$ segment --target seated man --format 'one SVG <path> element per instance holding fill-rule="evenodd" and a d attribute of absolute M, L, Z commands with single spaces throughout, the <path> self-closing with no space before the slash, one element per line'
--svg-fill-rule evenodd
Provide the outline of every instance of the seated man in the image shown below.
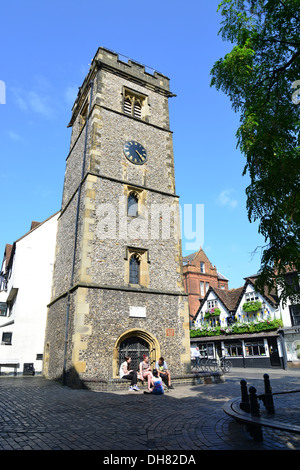
<path fill-rule="evenodd" d="M 166 362 L 163 357 L 160 357 L 158 361 L 156 363 L 156 368 L 158 372 L 158 375 L 163 379 L 166 384 L 167 381 L 167 385 L 168 389 L 173 389 L 173 387 L 171 383 L 171 376 Z"/>

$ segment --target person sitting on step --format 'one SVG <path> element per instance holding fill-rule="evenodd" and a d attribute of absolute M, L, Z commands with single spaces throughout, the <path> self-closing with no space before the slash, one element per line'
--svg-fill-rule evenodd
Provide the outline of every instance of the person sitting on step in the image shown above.
<path fill-rule="evenodd" d="M 151 381 L 151 384 L 152 386 L 149 391 L 144 391 L 145 394 L 150 394 L 159 395 L 164 394 L 164 390 L 163 383 L 161 377 L 159 377 L 158 372 L 155 368 L 153 371 L 153 377 Z"/>
<path fill-rule="evenodd" d="M 131 357 L 127 356 L 126 356 L 124 361 L 121 365 L 119 373 L 120 377 L 120 378 L 124 379 L 131 380 L 131 384 L 129 390 L 130 391 L 138 391 L 139 389 L 137 386 L 137 372 L 133 370 L 128 370 L 129 365 L 131 361 Z"/>
<path fill-rule="evenodd" d="M 140 378 L 143 382 L 147 377 L 148 387 L 148 391 L 150 391 L 151 385 L 151 380 L 153 377 L 151 370 L 151 367 L 149 363 L 149 356 L 144 354 L 143 356 L 143 360 L 140 364 L 139 373 L 140 371 Z"/>
<path fill-rule="evenodd" d="M 163 357 L 160 357 L 158 361 L 156 363 L 156 368 L 158 372 L 158 374 L 163 380 L 166 384 L 169 390 L 174 388 L 172 384 L 171 383 L 171 375 L 168 369 L 167 363 L 166 362 Z"/>

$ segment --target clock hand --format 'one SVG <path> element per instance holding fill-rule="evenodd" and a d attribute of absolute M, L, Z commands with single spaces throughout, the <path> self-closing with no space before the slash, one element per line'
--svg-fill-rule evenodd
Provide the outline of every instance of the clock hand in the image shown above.
<path fill-rule="evenodd" d="M 143 160 L 145 158 L 136 150 L 135 150 L 138 155 L 140 158 L 141 159 Z"/>

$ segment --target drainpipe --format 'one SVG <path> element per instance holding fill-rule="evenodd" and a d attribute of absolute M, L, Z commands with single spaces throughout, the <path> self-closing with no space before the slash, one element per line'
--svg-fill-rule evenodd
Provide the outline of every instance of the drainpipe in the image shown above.
<path fill-rule="evenodd" d="M 78 195 L 76 215 L 75 234 L 73 257 L 72 270 L 71 274 L 70 287 L 68 291 L 68 296 L 66 313 L 65 334 L 65 338 L 63 360 L 62 385 L 65 385 L 66 375 L 66 360 L 68 340 L 69 319 L 70 305 L 70 295 L 73 284 L 75 268 L 76 256 L 77 243 L 78 227 L 79 214 L 81 193 L 81 188 L 84 176 L 87 150 L 88 131 L 89 117 L 91 109 L 93 89 L 94 82 L 92 80 L 89 85 L 90 87 L 90 97 L 89 108 L 87 116 L 85 138 L 83 159 L 81 179 L 78 189 Z"/>

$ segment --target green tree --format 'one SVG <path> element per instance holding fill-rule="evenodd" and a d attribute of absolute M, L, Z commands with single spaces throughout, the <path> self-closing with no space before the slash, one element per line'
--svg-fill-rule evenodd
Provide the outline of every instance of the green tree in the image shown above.
<path fill-rule="evenodd" d="M 237 130 L 237 145 L 245 157 L 246 162 L 243 174 L 249 174 L 251 184 L 246 188 L 248 217 L 250 222 L 259 221 L 259 232 L 263 235 L 266 245 L 255 250 L 261 249 L 261 263 L 257 285 L 261 290 L 265 284 L 271 289 L 277 284 L 281 290 L 281 298 L 284 302 L 288 297 L 295 302 L 299 302 L 298 275 L 295 283 L 287 282 L 285 272 L 293 270 L 300 273 L 299 238 L 300 205 L 299 201 L 300 147 L 300 98 L 300 4 L 300 0 L 254 0 L 250 1 L 238 0 L 222 0 L 218 9 L 222 16 L 220 33 L 224 40 L 231 42 L 233 46 L 231 51 L 215 63 L 211 71 L 212 78 L 211 85 L 224 92 L 230 98 L 233 110 L 240 113 L 240 124 Z"/>

